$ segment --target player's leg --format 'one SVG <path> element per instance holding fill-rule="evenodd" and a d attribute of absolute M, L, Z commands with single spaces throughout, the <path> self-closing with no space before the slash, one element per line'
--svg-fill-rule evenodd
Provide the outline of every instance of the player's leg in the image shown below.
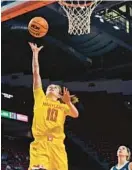
<path fill-rule="evenodd" d="M 45 141 L 41 140 L 43 141 L 35 141 L 30 144 L 30 164 L 29 169 L 34 170 L 42 169 L 47 170 L 48 170 L 49 162 L 48 149 Z"/>
<path fill-rule="evenodd" d="M 65 145 L 63 144 L 59 144 L 60 143 L 56 144 L 53 144 L 50 148 L 51 164 L 51 169 L 49 170 L 55 170 L 53 169 L 58 170 L 68 170 L 68 163 L 67 154 L 65 149 Z"/>
<path fill-rule="evenodd" d="M 29 151 L 30 155 L 30 161 L 29 170 L 30 170 L 36 165 L 37 165 L 38 160 L 37 157 L 37 143 L 35 141 L 31 143 L 30 146 L 30 153 Z"/>

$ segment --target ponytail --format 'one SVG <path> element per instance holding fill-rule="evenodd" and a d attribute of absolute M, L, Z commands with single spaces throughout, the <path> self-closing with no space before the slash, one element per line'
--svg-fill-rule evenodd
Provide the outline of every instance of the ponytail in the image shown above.
<path fill-rule="evenodd" d="M 71 97 L 71 102 L 74 104 L 78 103 L 79 101 L 78 97 L 76 97 L 75 95 Z"/>

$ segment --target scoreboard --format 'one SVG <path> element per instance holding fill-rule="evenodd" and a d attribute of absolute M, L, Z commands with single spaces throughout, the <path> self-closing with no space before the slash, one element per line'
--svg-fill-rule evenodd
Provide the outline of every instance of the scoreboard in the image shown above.
<path fill-rule="evenodd" d="M 9 119 L 12 119 L 25 122 L 28 122 L 28 116 L 26 115 L 21 114 L 7 111 L 3 110 L 1 110 L 1 117 Z"/>

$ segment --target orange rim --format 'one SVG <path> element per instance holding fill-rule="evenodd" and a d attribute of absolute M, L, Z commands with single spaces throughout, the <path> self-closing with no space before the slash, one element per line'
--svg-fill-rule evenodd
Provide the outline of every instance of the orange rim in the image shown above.
<path fill-rule="evenodd" d="M 23 3 L 18 5 L 14 7 L 10 7 L 10 8 L 6 10 L 1 13 L 1 22 L 6 21 L 20 15 L 27 13 L 31 11 L 42 7 L 50 4 L 56 2 L 56 0 L 51 0 L 49 1 L 31 1 L 23 2 Z"/>
<path fill-rule="evenodd" d="M 89 2 L 85 4 L 70 4 L 66 2 L 65 2 L 62 0 L 60 0 L 59 3 L 64 6 L 71 7 L 76 7 L 74 8 L 81 7 L 87 7 L 94 4 L 94 2 Z"/>

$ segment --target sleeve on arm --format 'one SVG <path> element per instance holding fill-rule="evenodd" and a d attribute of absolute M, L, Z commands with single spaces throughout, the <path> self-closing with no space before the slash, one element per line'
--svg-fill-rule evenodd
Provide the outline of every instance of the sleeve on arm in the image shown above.
<path fill-rule="evenodd" d="M 41 105 L 44 100 L 46 97 L 42 88 L 43 87 L 39 87 L 39 88 L 33 90 L 34 99 L 34 103 L 36 107 L 37 106 Z"/>

